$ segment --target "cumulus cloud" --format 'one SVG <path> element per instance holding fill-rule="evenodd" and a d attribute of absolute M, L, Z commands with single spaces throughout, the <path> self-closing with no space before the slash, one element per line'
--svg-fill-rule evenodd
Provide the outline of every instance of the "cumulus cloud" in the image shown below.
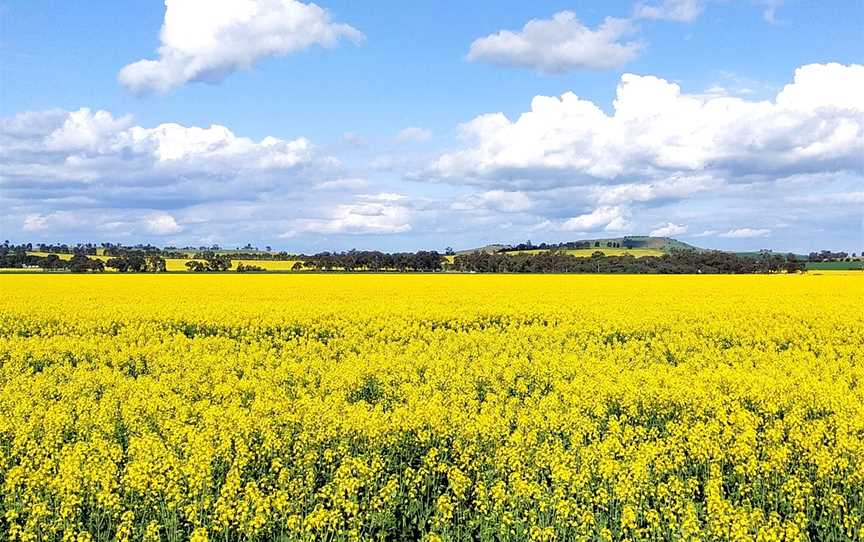
<path fill-rule="evenodd" d="M 527 211 L 534 207 L 534 203 L 528 194 L 518 191 L 489 190 L 478 194 L 474 194 L 455 200 L 450 206 L 451 209 L 457 211 L 470 211 L 489 210 L 497 212 L 510 213 L 518 213 Z"/>
<path fill-rule="evenodd" d="M 563 222 L 560 229 L 564 231 L 590 232 L 599 230 L 610 231 L 620 231 L 625 230 L 631 227 L 628 217 L 629 213 L 626 209 L 618 206 L 604 206 L 596 209 L 589 213 L 570 218 Z"/>
<path fill-rule="evenodd" d="M 343 178 L 339 179 L 325 181 L 315 184 L 314 189 L 319 190 L 357 190 L 366 188 L 369 184 L 368 180 L 361 178 Z"/>
<path fill-rule="evenodd" d="M 613 205 L 637 202 L 645 203 L 661 200 L 675 200 L 719 189 L 725 185 L 724 180 L 709 174 L 691 174 L 675 173 L 666 178 L 639 183 L 626 183 L 609 186 L 605 185 L 591 187 L 590 194 L 599 203 L 607 205 Z"/>
<path fill-rule="evenodd" d="M 398 133 L 395 139 L 396 143 L 419 143 L 424 142 L 430 139 L 432 135 L 431 131 L 427 129 L 419 127 L 407 127 Z"/>
<path fill-rule="evenodd" d="M 294 220 L 290 230 L 282 234 L 282 238 L 290 238 L 302 233 L 325 234 L 393 234 L 411 231 L 411 210 L 403 195 L 391 193 L 359 195 L 354 202 L 335 206 L 327 212 L 327 216 L 320 218 L 304 218 Z"/>
<path fill-rule="evenodd" d="M 581 23 L 573 12 L 563 11 L 555 14 L 551 19 L 537 19 L 529 21 L 520 32 L 504 30 L 476 40 L 472 43 L 467 57 L 468 61 L 483 61 L 498 65 L 528 68 L 545 73 L 562 73 L 578 69 L 606 69 L 621 66 L 636 57 L 643 46 L 639 41 L 623 41 L 636 30 L 629 20 L 608 17 L 594 30 Z"/>
<path fill-rule="evenodd" d="M 176 221 L 172 215 L 165 213 L 154 213 L 146 217 L 146 229 L 148 233 L 161 236 L 164 235 L 169 235 L 181 232 L 183 229 Z"/>
<path fill-rule="evenodd" d="M 673 237 L 677 235 L 685 234 L 688 230 L 687 226 L 675 224 L 671 222 L 667 222 L 666 224 L 655 229 L 650 232 L 649 236 L 666 237 Z"/>
<path fill-rule="evenodd" d="M 138 202 L 163 198 L 195 201 L 239 193 L 265 192 L 286 188 L 316 174 L 338 168 L 338 161 L 322 154 L 305 138 L 290 140 L 266 137 L 258 141 L 237 135 L 225 126 L 197 127 L 168 123 L 149 128 L 136 125 L 130 116 L 115 117 L 109 112 L 83 108 L 76 111 L 50 114 L 51 122 L 42 122 L 37 129 L 21 130 L 22 119 L 34 117 L 32 112 L 0 121 L 0 184 L 13 195 L 26 192 L 28 199 L 57 197 L 74 189 L 76 196 L 89 198 L 91 202 L 128 199 Z"/>
<path fill-rule="evenodd" d="M 637 4 L 634 10 L 634 16 L 638 18 L 666 20 L 681 22 L 690 22 L 699 17 L 705 8 L 703 0 L 665 0 L 660 3 L 647 3 L 641 2 Z"/>
<path fill-rule="evenodd" d="M 343 37 L 360 43 L 365 36 L 350 25 L 332 22 L 328 12 L 315 4 L 291 0 L 165 0 L 166 12 L 160 35 L 161 43 L 156 60 L 144 59 L 125 66 L 119 73 L 119 81 L 135 93 L 157 92 L 164 93 L 191 81 L 219 82 L 238 69 L 249 68 L 263 58 L 286 55 L 316 45 L 333 48 Z"/>
<path fill-rule="evenodd" d="M 513 121 L 500 112 L 480 116 L 460 126 L 468 148 L 440 155 L 425 173 L 430 177 L 452 182 L 499 183 L 529 179 L 519 187 L 542 186 L 544 180 L 552 179 L 554 184 L 619 183 L 625 181 L 654 182 L 676 176 L 703 184 L 705 176 L 730 179 L 758 176 L 766 178 L 806 172 L 863 171 L 864 142 L 864 65 L 812 64 L 797 68 L 792 82 L 784 87 L 772 101 L 750 101 L 736 97 L 715 97 L 683 94 L 678 85 L 653 76 L 623 75 L 617 89 L 613 113 L 609 115 L 593 103 L 568 92 L 559 98 L 538 96 L 532 100 L 531 109 Z M 685 190 L 686 180 L 676 189 Z"/>
<path fill-rule="evenodd" d="M 534 205 L 529 196 L 523 192 L 512 192 L 497 190 L 484 192 L 480 196 L 481 200 L 499 210 L 506 212 L 521 212 L 529 209 Z"/>
<path fill-rule="evenodd" d="M 53 111 L 21 114 L 0 121 L 0 197 L 7 217 L 0 217 L 0 229 L 24 232 L 50 240 L 59 235 L 69 239 L 129 239 L 131 235 L 145 241 L 155 236 L 181 234 L 195 240 L 205 231 L 235 236 L 249 230 L 246 240 L 281 231 L 289 213 L 296 207 L 319 201 L 338 201 L 343 192 L 365 187 L 365 180 L 345 177 L 338 159 L 323 153 L 306 138 L 282 139 L 270 136 L 259 139 L 244 137 L 223 126 L 198 127 L 167 123 L 151 127 L 138 125 L 133 118 L 84 108 L 76 111 Z M 191 208 L 197 208 L 196 216 L 187 216 Z"/>
<path fill-rule="evenodd" d="M 719 237 L 737 239 L 764 237 L 770 235 L 771 229 L 736 228 L 738 229 L 732 229 L 726 232 L 719 234 Z"/>

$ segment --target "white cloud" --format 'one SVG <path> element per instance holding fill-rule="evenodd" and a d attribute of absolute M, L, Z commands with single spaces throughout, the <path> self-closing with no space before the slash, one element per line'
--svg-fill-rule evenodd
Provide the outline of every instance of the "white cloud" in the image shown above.
<path fill-rule="evenodd" d="M 593 30 L 582 24 L 573 12 L 563 11 L 555 14 L 551 19 L 537 19 L 529 21 L 520 32 L 504 30 L 476 40 L 471 45 L 467 58 L 471 61 L 484 61 L 499 65 L 530 68 L 545 73 L 562 73 L 577 69 L 606 69 L 621 66 L 636 57 L 643 45 L 636 41 L 621 41 L 635 31 L 631 21 L 607 17 L 602 24 Z"/>
<path fill-rule="evenodd" d="M 513 192 L 498 190 L 484 192 L 480 196 L 481 200 L 500 211 L 509 212 L 521 212 L 529 209 L 534 205 L 529 196 L 523 192 Z"/>
<path fill-rule="evenodd" d="M 649 235 L 659 237 L 673 237 L 678 235 L 685 234 L 688 230 L 687 226 L 675 224 L 671 222 L 666 223 L 666 224 L 651 231 Z"/>
<path fill-rule="evenodd" d="M 701 233 L 692 235 L 691 237 L 697 238 L 708 237 L 712 237 L 716 236 L 719 232 L 716 230 L 706 230 L 702 232 Z"/>
<path fill-rule="evenodd" d="M 656 77 L 624 74 L 618 87 L 612 115 L 569 92 L 559 98 L 538 96 L 532 100 L 531 109 L 513 122 L 501 113 L 482 115 L 460 126 L 469 147 L 439 156 L 426 173 L 430 177 L 457 182 L 502 183 L 526 178 L 539 187 L 544 179 L 560 185 L 640 179 L 653 183 L 679 174 L 689 178 L 695 174 L 731 179 L 755 175 L 774 176 L 806 172 L 864 170 L 860 157 L 864 154 L 864 77 L 863 65 L 813 64 L 797 68 L 793 81 L 771 101 L 748 101 L 742 98 L 689 95 L 682 93 L 678 85 Z"/>
<path fill-rule="evenodd" d="M 427 141 L 431 138 L 432 132 L 427 129 L 419 127 L 407 127 L 398 133 L 395 139 L 396 143 L 419 143 Z"/>
<path fill-rule="evenodd" d="M 664 0 L 659 4 L 654 3 L 650 4 L 642 2 L 638 3 L 634 10 L 634 16 L 638 18 L 666 20 L 681 22 L 690 22 L 699 17 L 704 9 L 704 2 L 701 0 Z"/>
<path fill-rule="evenodd" d="M 154 235 L 169 235 L 181 232 L 183 229 L 176 221 L 172 215 L 165 213 L 155 213 L 145 217 L 145 223 L 147 232 Z"/>
<path fill-rule="evenodd" d="M 222 191 L 265 191 L 289 188 L 291 183 L 330 169 L 338 169 L 338 162 L 333 158 L 321 155 L 307 139 L 284 140 L 268 136 L 258 141 L 236 135 L 226 127 L 215 125 L 205 128 L 167 123 L 150 128 L 135 125 L 130 116 L 116 117 L 106 111 L 84 109 L 53 115 L 53 123 L 43 123 L 39 131 L 20 132 L 16 127 L 27 113 L 0 122 L 0 181 L 11 191 L 30 191 L 29 199 L 55 196 L 74 187 L 77 194 L 98 201 L 127 198 L 140 199 L 156 198 L 207 199 L 223 195 Z"/>
<path fill-rule="evenodd" d="M 751 238 L 764 237 L 770 235 L 771 230 L 767 229 L 738 228 L 730 230 L 724 233 L 719 234 L 719 237 L 736 239 Z"/>
<path fill-rule="evenodd" d="M 191 81 L 219 82 L 236 70 L 250 67 L 263 58 L 284 55 L 304 49 L 316 44 L 326 47 L 334 47 L 342 37 L 356 42 L 363 41 L 363 34 L 351 26 L 332 22 L 327 11 L 312 3 L 307 4 L 296 0 L 165 0 L 166 11 L 161 33 L 157 60 L 140 60 L 123 68 L 119 75 L 120 82 L 136 93 L 159 92 L 164 93 Z"/>
<path fill-rule="evenodd" d="M 673 21 L 678 22 L 691 22 L 697 19 L 704 11 L 709 0 L 663 0 L 649 2 L 639 1 L 635 7 L 632 15 L 636 18 Z M 763 19 L 769 23 L 776 23 L 776 10 L 783 5 L 784 0 L 752 0 L 754 4 L 763 8 Z"/>
<path fill-rule="evenodd" d="M 567 231 L 575 231 L 584 232 L 597 231 L 601 229 L 607 231 L 620 231 L 630 228 L 631 224 L 628 220 L 628 213 L 624 208 L 616 206 L 607 206 L 598 208 L 589 213 L 570 218 L 563 222 L 560 229 Z"/>
<path fill-rule="evenodd" d="M 197 241 L 214 234 L 240 236 L 243 242 L 282 231 L 296 208 L 332 204 L 342 192 L 365 188 L 365 180 L 344 177 L 338 160 L 322 153 L 305 138 L 285 140 L 271 136 L 256 140 L 237 135 L 225 126 L 196 127 L 167 123 L 152 127 L 138 126 L 131 117 L 86 109 L 22 114 L 0 121 L 0 199 L 8 216 L 0 219 L 0 228 L 40 235 L 44 240 L 92 238 L 95 233 L 107 240 L 130 239 L 148 240 L 157 235 L 183 233 L 184 238 Z M 198 207 L 198 216 L 189 218 L 187 210 Z"/>
<path fill-rule="evenodd" d="M 48 217 L 41 214 L 33 213 L 25 216 L 22 227 L 23 231 L 28 232 L 34 232 L 46 229 L 48 225 Z"/>
<path fill-rule="evenodd" d="M 404 195 L 389 193 L 380 194 L 362 195 L 353 203 L 335 205 L 324 218 L 304 218 L 293 221 L 290 230 L 282 234 L 282 238 L 290 238 L 302 233 L 323 234 L 393 234 L 411 231 L 411 209 L 404 201 Z"/>
<path fill-rule="evenodd" d="M 339 179 L 321 182 L 317 184 L 313 187 L 317 190 L 356 190 L 368 187 L 369 183 L 365 178 L 344 178 L 343 179 Z"/>
<path fill-rule="evenodd" d="M 679 199 L 720 188 L 725 184 L 723 180 L 708 174 L 673 174 L 667 178 L 641 183 L 628 183 L 611 186 L 595 186 L 590 189 L 591 194 L 598 203 L 608 205 L 614 205 L 635 202 L 648 202 L 666 199 Z"/>
<path fill-rule="evenodd" d="M 450 205 L 450 209 L 456 211 L 468 211 L 472 212 L 483 211 L 490 211 L 508 213 L 518 213 L 527 211 L 534 207 L 534 203 L 527 193 L 516 191 L 491 190 L 477 194 L 473 194 L 463 197 L 455 199 Z"/>

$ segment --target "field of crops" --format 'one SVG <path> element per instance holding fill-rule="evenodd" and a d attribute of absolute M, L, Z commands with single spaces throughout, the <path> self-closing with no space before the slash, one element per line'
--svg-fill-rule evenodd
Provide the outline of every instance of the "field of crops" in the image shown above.
<path fill-rule="evenodd" d="M 831 272 L 822 275 L 729 276 L 375 275 L 5 275 L 0 282 L 0 539 L 19 541 L 460 540 L 600 540 L 864 540 L 864 276 Z"/>
<path fill-rule="evenodd" d="M 846 262 L 842 261 L 834 262 L 807 262 L 807 270 L 864 270 L 864 261 L 860 260 Z"/>

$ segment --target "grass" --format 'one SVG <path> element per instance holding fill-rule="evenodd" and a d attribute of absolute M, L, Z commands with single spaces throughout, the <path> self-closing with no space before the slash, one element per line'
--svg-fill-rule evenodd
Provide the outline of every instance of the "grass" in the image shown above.
<path fill-rule="evenodd" d="M 848 262 L 843 261 L 839 262 L 807 262 L 807 270 L 864 270 L 864 261 L 854 261 Z"/>

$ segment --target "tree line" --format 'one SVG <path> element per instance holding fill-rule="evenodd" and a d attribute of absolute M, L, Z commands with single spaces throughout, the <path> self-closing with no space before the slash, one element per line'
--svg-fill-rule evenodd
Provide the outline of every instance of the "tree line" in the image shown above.
<path fill-rule="evenodd" d="M 377 272 L 382 271 L 413 272 L 431 272 L 443 270 L 445 256 L 435 251 L 425 251 L 397 253 L 386 253 L 378 251 L 362 251 L 352 250 L 343 252 L 324 252 L 310 256 L 304 257 L 294 266 L 295 270 L 306 269 L 325 271 L 337 270 L 346 272 L 361 271 Z"/>
<path fill-rule="evenodd" d="M 826 262 L 847 261 L 851 261 L 852 258 L 856 258 L 856 254 L 852 252 L 851 256 L 846 252 L 833 252 L 829 250 L 824 250 L 817 252 L 810 252 L 808 255 L 808 262 Z"/>
<path fill-rule="evenodd" d="M 579 257 L 560 251 L 553 250 L 534 254 L 509 254 L 475 252 L 470 254 L 457 255 L 448 267 L 455 271 L 493 273 L 600 273 L 623 274 L 740 274 L 754 273 L 804 272 L 807 264 L 791 254 L 785 256 L 777 254 L 744 257 L 725 252 L 676 251 L 660 256 L 645 256 L 637 258 L 631 255 L 607 256 L 596 250 L 590 258 Z"/>
<path fill-rule="evenodd" d="M 105 265 L 102 261 L 90 258 L 83 254 L 76 254 L 66 261 L 55 254 L 50 254 L 46 256 L 40 256 L 28 254 L 24 251 L 10 251 L 0 247 L 0 268 L 15 269 L 41 269 L 49 271 L 94 272 L 104 271 Z"/>
<path fill-rule="evenodd" d="M 721 252 L 678 251 L 658 256 L 635 257 L 631 255 L 617 256 L 607 256 L 599 251 L 594 252 L 590 258 L 578 257 L 562 251 L 552 250 L 534 254 L 522 253 L 513 254 L 480 252 L 456 255 L 451 262 L 436 251 L 425 252 L 389 254 L 375 251 L 352 251 L 336 253 L 325 252 L 303 260 L 302 265 L 295 268 L 345 272 L 414 271 L 431 272 L 446 271 L 492 273 L 589 273 L 714 274 L 775 273 L 783 271 L 792 273 L 805 271 L 807 264 L 793 255 L 765 254 L 754 257 L 739 256 L 733 253 Z"/>
<path fill-rule="evenodd" d="M 448 257 L 436 251 L 427 251 L 392 253 L 350 250 L 342 252 L 325 252 L 303 257 L 294 264 L 292 271 L 302 270 L 350 272 L 439 272 L 443 271 L 497 273 L 659 273 L 673 274 L 694 273 L 755 273 L 800 272 L 805 270 L 806 262 L 792 254 L 761 253 L 753 256 L 742 256 L 722 251 L 676 251 L 660 256 L 645 256 L 637 258 L 631 255 L 608 256 L 597 250 L 588 258 L 575 256 L 562 251 L 552 250 L 535 253 L 498 253 L 476 252 Z M 78 252 L 66 261 L 55 254 L 43 256 L 28 253 L 28 245 L 11 245 L 7 242 L 0 246 L 0 268 L 39 268 L 50 271 L 100 272 L 108 268 L 127 273 L 157 273 L 166 271 L 166 259 L 158 253 L 146 250 L 114 250 L 115 254 L 104 261 Z M 232 256 L 204 250 L 196 259 L 185 262 L 187 269 L 193 272 L 227 272 L 233 268 Z M 240 262 L 235 270 L 242 273 L 266 271 L 263 267 Z M 821 257 L 828 251 L 816 254 Z M 846 253 L 830 253 L 837 256 Z"/>

